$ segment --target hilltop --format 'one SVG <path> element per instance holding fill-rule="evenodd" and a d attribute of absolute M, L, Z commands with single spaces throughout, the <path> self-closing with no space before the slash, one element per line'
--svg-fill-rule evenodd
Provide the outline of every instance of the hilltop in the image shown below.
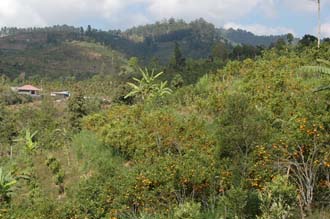
<path fill-rule="evenodd" d="M 163 65 L 169 63 L 173 55 L 175 44 L 179 45 L 183 55 L 187 59 L 205 59 L 220 53 L 228 54 L 235 50 L 235 46 L 243 44 L 245 45 L 267 47 L 286 36 L 257 36 L 247 31 L 217 28 L 212 24 L 200 19 L 188 23 L 182 20 L 169 19 L 147 25 L 130 28 L 124 31 L 116 30 L 105 31 L 94 29 L 89 25 L 87 29 L 68 26 L 67 25 L 41 28 L 28 28 L 22 29 L 5 27 L 0 30 L 0 73 L 8 76 L 13 79 L 19 76 L 50 78 L 73 78 L 80 79 L 89 78 L 98 73 L 104 73 L 118 75 L 122 70 L 127 68 L 127 60 L 131 57 L 137 57 L 142 64 L 146 65 L 153 61 Z"/>

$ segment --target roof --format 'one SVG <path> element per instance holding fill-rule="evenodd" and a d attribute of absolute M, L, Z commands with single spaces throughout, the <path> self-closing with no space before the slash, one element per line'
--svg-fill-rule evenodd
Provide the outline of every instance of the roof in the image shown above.
<path fill-rule="evenodd" d="M 25 85 L 21 87 L 16 88 L 18 89 L 16 90 L 21 90 L 36 91 L 40 91 L 42 90 L 31 85 Z"/>

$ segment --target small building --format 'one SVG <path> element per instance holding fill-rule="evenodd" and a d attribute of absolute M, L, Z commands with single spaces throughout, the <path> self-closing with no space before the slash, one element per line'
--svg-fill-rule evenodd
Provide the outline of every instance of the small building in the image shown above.
<path fill-rule="evenodd" d="M 15 88 L 16 92 L 19 94 L 23 94 L 33 96 L 40 96 L 40 91 L 42 90 L 38 88 L 31 85 L 23 85 L 25 86 Z"/>
<path fill-rule="evenodd" d="M 70 97 L 70 92 L 66 91 L 63 91 L 59 92 L 51 92 L 51 96 L 57 99 L 65 99 Z"/>

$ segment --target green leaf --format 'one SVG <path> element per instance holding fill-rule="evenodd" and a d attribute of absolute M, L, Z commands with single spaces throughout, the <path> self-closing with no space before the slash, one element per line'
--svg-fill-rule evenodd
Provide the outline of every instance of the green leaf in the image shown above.
<path fill-rule="evenodd" d="M 301 67 L 300 70 L 307 73 L 315 73 L 326 74 L 330 75 L 330 68 L 326 67 L 318 66 L 303 66 L 305 67 Z"/>
<path fill-rule="evenodd" d="M 322 59 L 317 59 L 317 63 L 318 62 L 327 66 L 330 67 L 330 61 L 329 61 Z"/>

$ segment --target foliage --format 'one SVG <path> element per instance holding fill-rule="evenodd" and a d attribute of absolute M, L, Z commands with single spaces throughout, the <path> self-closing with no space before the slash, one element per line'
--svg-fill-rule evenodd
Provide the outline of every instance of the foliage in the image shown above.
<path fill-rule="evenodd" d="M 117 83 L 103 73 L 89 80 L 60 82 L 50 81 L 42 83 L 47 90 L 59 90 L 67 86 L 73 93 L 71 100 L 56 102 L 50 99 L 24 105 L 4 106 L 0 109 L 1 130 L 8 128 L 8 132 L 1 133 L 1 153 L 0 165 L 13 170 L 18 181 L 13 187 L 18 195 L 12 196 L 10 201 L 0 213 L 2 218 L 119 218 L 240 218 L 253 219 L 258 218 L 294 218 L 307 216 L 311 218 L 329 214 L 330 156 L 329 150 L 330 134 L 329 92 L 312 93 L 313 88 L 319 84 L 329 84 L 329 78 L 300 73 L 300 67 L 314 62 L 315 58 L 326 59 L 330 54 L 329 45 L 325 43 L 319 50 L 313 47 L 286 45 L 282 47 L 282 41 L 279 46 L 271 49 L 265 49 L 252 59 L 225 61 L 212 57 L 206 60 L 193 60 L 188 58 L 180 71 L 172 71 L 168 65 L 163 74 L 158 76 L 148 72 L 148 77 L 137 80 L 150 85 L 155 94 L 168 86 L 158 80 L 170 80 L 179 73 L 185 84 L 162 98 L 149 98 L 147 94 L 144 102 L 124 104 L 120 101 L 110 102 L 128 93 L 127 88 L 119 88 L 130 76 L 119 76 L 124 80 Z M 25 130 L 38 130 L 38 134 L 28 138 L 42 149 L 32 155 L 25 153 L 25 148 L 11 143 L 17 132 L 25 134 Z M 211 25 L 198 21 L 191 24 L 199 37 L 208 41 L 214 29 Z M 107 38 L 91 27 L 81 37 L 91 41 L 97 36 L 101 42 Z M 131 41 L 148 41 L 150 47 L 154 46 L 152 38 L 142 39 L 146 33 L 137 33 Z M 172 21 L 174 28 L 179 29 L 186 26 Z M 4 80 L 4 88 L 16 82 Z M 13 156 L 8 156 L 8 147 L 13 147 Z M 179 43 L 186 58 L 185 44 Z M 85 88 L 80 93 L 76 86 Z M 109 100 L 110 104 L 104 104 L 103 99 Z M 205 46 L 204 42 L 194 46 Z M 137 62 L 132 58 L 131 65 Z M 158 66 L 156 73 L 163 68 Z"/>
<path fill-rule="evenodd" d="M 328 75 L 330 74 L 330 62 L 326 60 L 322 59 L 318 59 L 317 61 L 321 64 L 325 65 L 323 66 L 305 66 L 301 68 L 301 71 L 309 73 L 318 73 Z M 323 86 L 318 88 L 317 87 L 316 91 L 320 91 L 329 89 L 330 87 L 330 86 Z"/>
<path fill-rule="evenodd" d="M 200 213 L 200 209 L 201 207 L 200 203 L 188 202 L 184 202 L 186 203 L 181 204 L 177 207 L 174 210 L 174 218 L 177 219 L 198 219 L 201 217 Z"/>
<path fill-rule="evenodd" d="M 171 89 L 167 87 L 167 81 L 163 82 L 160 82 L 160 84 L 156 83 L 156 79 L 161 76 L 164 72 L 157 73 L 159 74 L 154 75 L 154 71 L 153 69 L 150 73 L 148 69 L 142 70 L 141 68 L 139 69 L 142 75 L 142 79 L 133 78 L 133 80 L 137 82 L 138 83 L 137 85 L 132 83 L 128 82 L 128 84 L 132 89 L 133 90 L 124 97 L 127 98 L 134 96 L 140 97 L 143 101 L 147 100 L 154 97 L 163 97 L 164 95 L 171 94 L 172 90 Z"/>
<path fill-rule="evenodd" d="M 307 47 L 309 46 L 316 45 L 317 41 L 318 41 L 317 37 L 316 37 L 312 35 L 307 34 L 305 35 L 304 35 L 302 39 L 299 42 L 300 45 L 303 46 Z"/>
<path fill-rule="evenodd" d="M 69 118 L 71 127 L 75 130 L 79 130 L 81 129 L 81 125 L 80 124 L 81 120 L 87 113 L 85 97 L 84 98 L 83 94 L 79 88 L 77 92 L 70 98 L 68 105 L 69 114 Z"/>
<path fill-rule="evenodd" d="M 247 192 L 240 188 L 230 188 L 232 189 L 228 190 L 226 194 L 222 197 L 221 198 L 219 202 L 219 207 L 221 210 L 221 217 L 226 218 L 244 218 L 245 216 L 245 209 L 247 205 L 248 196 Z"/>
<path fill-rule="evenodd" d="M 38 132 L 39 131 L 36 131 L 32 133 L 31 132 L 29 129 L 25 129 L 25 133 L 24 137 L 17 139 L 14 141 L 21 142 L 22 142 L 23 146 L 24 146 L 25 150 L 28 154 L 32 154 L 33 153 L 37 150 L 38 146 L 37 142 L 35 142 L 34 138 Z"/>
<path fill-rule="evenodd" d="M 184 81 L 182 76 L 180 74 L 176 74 L 171 81 L 171 87 L 176 89 L 180 88 L 184 85 Z"/>
<path fill-rule="evenodd" d="M 170 63 L 171 67 L 179 71 L 184 67 L 186 63 L 185 64 L 185 59 L 182 54 L 180 48 L 179 44 L 176 41 L 174 49 L 174 53 L 172 59 Z"/>
<path fill-rule="evenodd" d="M 264 190 L 259 192 L 259 197 L 261 201 L 261 207 L 262 215 L 256 218 L 263 219 L 275 219 L 280 218 L 284 219 L 288 218 L 292 218 L 293 214 L 293 210 L 296 204 L 295 189 L 294 185 L 290 185 L 288 179 L 284 176 L 275 176 L 271 182 L 267 183 Z"/>
<path fill-rule="evenodd" d="M 49 168 L 54 176 L 54 178 L 55 184 L 59 186 L 59 192 L 60 194 L 64 193 L 64 184 L 63 186 L 64 180 L 64 173 L 59 162 L 55 157 L 51 156 L 49 156 L 46 161 L 46 164 Z"/>
<path fill-rule="evenodd" d="M 9 202 L 11 197 L 11 195 L 13 192 L 14 187 L 17 182 L 12 175 L 11 172 L 7 172 L 2 168 L 4 167 L 0 167 L 0 204 L 3 204 L 3 202 Z"/>

